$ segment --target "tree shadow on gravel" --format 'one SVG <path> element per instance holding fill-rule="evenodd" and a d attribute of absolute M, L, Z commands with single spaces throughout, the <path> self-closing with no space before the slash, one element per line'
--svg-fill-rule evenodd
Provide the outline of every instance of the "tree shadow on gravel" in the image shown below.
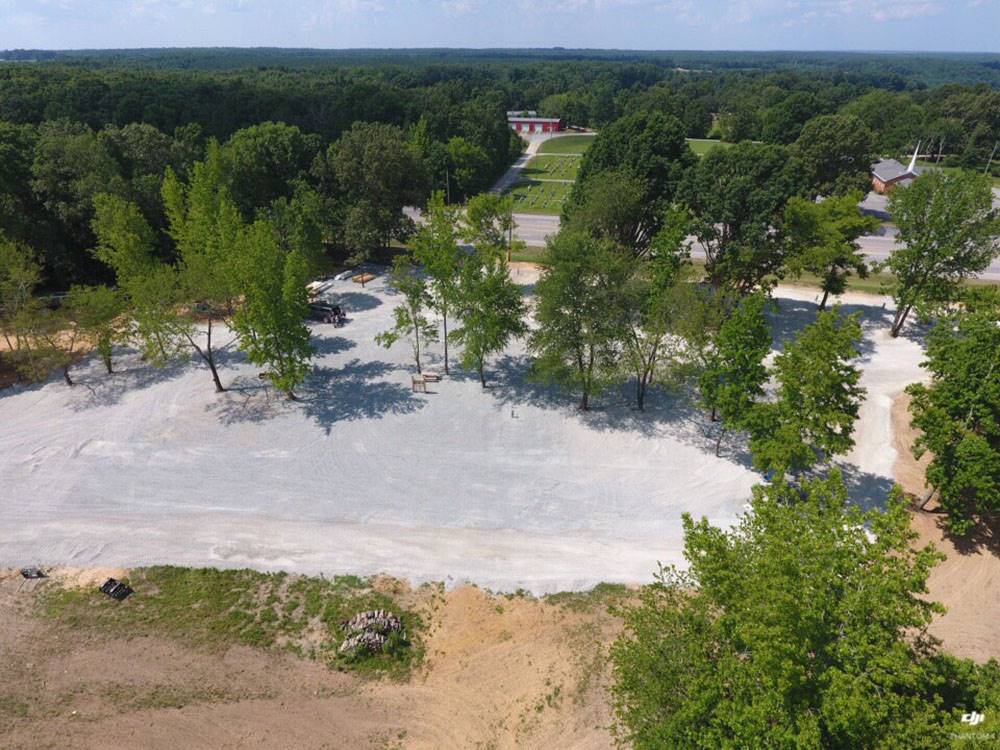
<path fill-rule="evenodd" d="M 817 305 L 812 302 L 780 298 L 776 300 L 777 310 L 769 305 L 767 316 L 773 339 L 773 348 L 780 351 L 804 328 L 815 321 L 818 313 Z M 862 362 L 868 361 L 875 352 L 874 334 L 880 330 L 888 330 L 892 319 L 892 312 L 873 305 L 841 304 L 840 309 L 843 316 L 860 313 L 860 321 L 862 328 L 862 338 L 858 347 Z"/>
<path fill-rule="evenodd" d="M 336 423 L 361 419 L 376 419 L 388 414 L 411 414 L 424 406 L 423 394 L 413 394 L 408 385 L 381 379 L 401 368 L 397 365 L 379 361 L 365 362 L 355 359 L 340 368 L 316 367 L 296 392 L 297 400 L 291 401 L 269 384 L 249 376 L 236 379 L 229 390 L 205 408 L 215 414 L 222 424 L 259 423 L 299 411 L 321 426 L 328 435 Z"/>
<path fill-rule="evenodd" d="M 399 365 L 378 361 L 364 362 L 354 359 L 340 368 L 317 367 L 302 386 L 300 397 L 300 403 L 305 413 L 329 434 L 333 426 L 338 422 L 360 419 L 376 419 L 388 414 L 408 414 L 423 408 L 425 401 L 421 394 L 414 394 L 408 384 L 378 379 L 404 368 Z"/>
<path fill-rule="evenodd" d="M 191 368 L 201 364 L 200 360 L 172 360 L 159 368 L 140 360 L 137 352 L 131 350 L 124 353 L 117 352 L 114 361 L 115 371 L 109 375 L 97 356 L 89 356 L 84 367 L 78 367 L 70 372 L 75 384 L 70 390 L 68 405 L 74 411 L 85 411 L 90 409 L 110 406 L 120 403 L 126 394 L 169 381 L 181 376 Z M 205 381 L 204 388 L 212 388 L 211 375 L 207 367 L 203 367 Z"/>
<path fill-rule="evenodd" d="M 490 370 L 492 378 L 488 391 L 504 409 L 516 410 L 519 405 L 527 405 L 546 410 L 557 410 L 598 432 L 629 432 L 651 438 L 660 437 L 674 439 L 714 456 L 719 433 L 717 424 L 711 423 L 705 414 L 685 392 L 653 385 L 647 392 L 644 412 L 635 407 L 634 383 L 621 384 L 591 398 L 590 409 L 586 412 L 579 410 L 579 396 L 555 385 L 537 381 L 530 376 L 531 359 L 528 355 L 514 356 L 507 355 L 496 360 Z M 724 436 L 720 457 L 749 469 L 751 462 L 744 437 L 735 433 Z"/>
<path fill-rule="evenodd" d="M 358 346 L 355 342 L 341 336 L 333 336 L 317 335 L 318 332 L 315 328 L 310 342 L 315 350 L 316 355 L 320 357 L 337 354 L 350 350 Z"/>

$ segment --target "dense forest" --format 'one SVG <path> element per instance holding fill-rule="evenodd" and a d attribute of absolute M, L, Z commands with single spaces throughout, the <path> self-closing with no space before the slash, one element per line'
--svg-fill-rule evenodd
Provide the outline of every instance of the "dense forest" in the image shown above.
<path fill-rule="evenodd" d="M 834 114 L 852 118 L 849 124 L 871 134 L 870 153 L 900 156 L 922 141 L 924 154 L 947 165 L 984 168 L 1000 134 L 1000 56 L 807 53 L 731 53 L 550 50 L 207 50 L 17 51 L 0 51 L 0 130 L 0 232 L 37 249 L 47 268 L 46 285 L 57 289 L 102 273 L 91 257 L 94 195 L 110 192 L 136 202 L 161 239 L 162 253 L 173 252 L 158 195 L 167 166 L 182 176 L 214 138 L 224 145 L 236 198 L 248 221 L 259 211 L 273 212 L 276 200 L 314 206 L 325 239 L 356 253 L 408 232 L 407 222 L 385 212 L 402 202 L 422 203 L 437 188 L 457 202 L 488 187 L 522 148 L 504 124 L 505 109 L 532 108 L 580 126 L 598 128 L 645 111 L 675 116 L 687 137 L 792 144 L 801 139 L 807 122 Z M 405 171 L 391 185 L 374 172 L 389 165 Z M 358 123 L 384 126 L 348 137 Z"/>

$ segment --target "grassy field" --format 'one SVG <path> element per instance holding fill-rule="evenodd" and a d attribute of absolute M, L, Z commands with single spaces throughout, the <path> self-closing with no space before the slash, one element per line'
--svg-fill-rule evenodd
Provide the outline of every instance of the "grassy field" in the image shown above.
<path fill-rule="evenodd" d="M 561 212 L 562 206 L 572 188 L 572 183 L 544 182 L 525 180 L 516 184 L 509 192 L 515 199 L 515 212 L 557 215 Z"/>
<path fill-rule="evenodd" d="M 250 570 L 223 570 L 162 566 L 133 570 L 128 582 L 136 592 L 123 602 L 116 602 L 95 589 L 52 588 L 42 599 L 42 614 L 71 626 L 89 628 L 111 636 L 162 635 L 207 647 L 242 645 L 285 650 L 326 662 L 334 667 L 404 676 L 422 656 L 418 638 L 422 625 L 418 617 L 402 608 L 389 596 L 373 589 L 369 580 L 351 576 L 324 578 L 262 573 Z M 373 609 L 388 609 L 400 616 L 413 645 L 399 644 L 394 652 L 356 658 L 343 657 L 336 651 L 345 636 L 339 624 L 357 613 Z"/>
<path fill-rule="evenodd" d="M 541 143 L 538 153 L 543 154 L 581 154 L 586 151 L 593 142 L 594 135 L 569 135 L 549 139 Z"/>
<path fill-rule="evenodd" d="M 946 172 L 956 172 L 961 169 L 958 167 L 939 167 L 931 161 L 918 160 L 917 164 L 921 167 L 937 167 Z M 1000 187 L 1000 177 L 991 175 L 992 182 L 994 187 Z M 901 160 L 904 165 L 909 162 L 907 158 L 903 157 Z M 983 172 L 980 168 L 979 173 Z"/>
<path fill-rule="evenodd" d="M 730 148 L 733 144 L 711 139 L 687 139 L 688 145 L 696 155 L 700 157 L 705 155 L 712 149 L 716 147 Z"/>
<path fill-rule="evenodd" d="M 575 180 L 580 166 L 581 157 L 569 155 L 543 155 L 533 157 L 522 171 L 522 175 L 531 179 L 548 179 Z"/>

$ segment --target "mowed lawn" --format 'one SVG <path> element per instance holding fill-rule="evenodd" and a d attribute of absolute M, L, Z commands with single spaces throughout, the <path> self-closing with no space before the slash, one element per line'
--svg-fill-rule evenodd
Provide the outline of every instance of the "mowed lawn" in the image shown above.
<path fill-rule="evenodd" d="M 544 154 L 581 154 L 585 152 L 593 142 L 595 135 L 568 135 L 566 136 L 560 136 L 548 139 L 541 143 L 537 153 Z"/>
<path fill-rule="evenodd" d="M 575 180 L 580 166 L 581 157 L 572 155 L 544 155 L 533 157 L 522 171 L 522 175 L 530 179 Z"/>
<path fill-rule="evenodd" d="M 717 147 L 728 148 L 734 144 L 711 139 L 687 139 L 688 145 L 696 155 L 700 157 L 705 155 L 712 149 Z"/>
<path fill-rule="evenodd" d="M 520 213 L 531 213 L 557 215 L 561 213 L 562 207 L 572 188 L 572 183 L 560 182 L 546 182 L 534 180 L 521 180 L 509 192 L 515 199 L 514 211 Z"/>

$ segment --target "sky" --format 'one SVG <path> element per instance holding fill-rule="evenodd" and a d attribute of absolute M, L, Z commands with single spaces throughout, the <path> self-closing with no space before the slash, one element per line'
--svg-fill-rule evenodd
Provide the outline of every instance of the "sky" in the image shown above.
<path fill-rule="evenodd" d="M 639 49 L 836 50 L 883 50 L 1000 52 L 1000 0 L 0 0 L 0 49 L 25 48 L 57 49 L 204 46 L 260 46 L 334 48 L 383 47 L 554 47 Z"/>

